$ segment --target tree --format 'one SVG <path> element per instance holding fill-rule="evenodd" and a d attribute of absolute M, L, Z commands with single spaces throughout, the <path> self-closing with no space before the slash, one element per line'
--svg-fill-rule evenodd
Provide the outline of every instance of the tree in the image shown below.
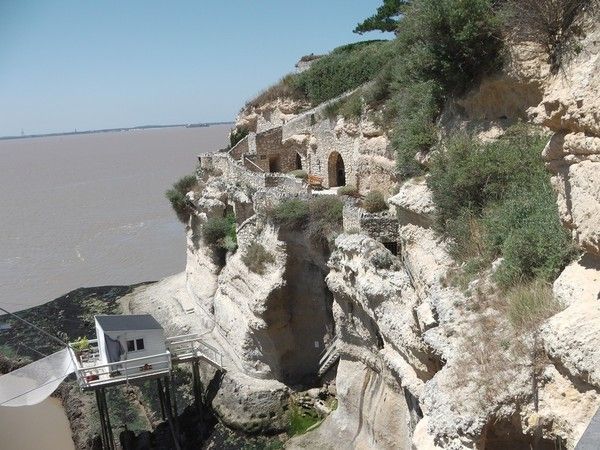
<path fill-rule="evenodd" d="M 382 32 L 396 32 L 400 19 L 406 7 L 410 4 L 410 0 L 384 0 L 383 5 L 379 7 L 374 15 L 366 19 L 361 23 L 359 23 L 353 31 L 355 33 L 362 34 L 366 32 L 378 30 Z"/>

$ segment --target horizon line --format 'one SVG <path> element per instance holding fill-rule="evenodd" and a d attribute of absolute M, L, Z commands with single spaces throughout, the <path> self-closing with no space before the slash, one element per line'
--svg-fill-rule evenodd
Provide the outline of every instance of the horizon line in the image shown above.
<path fill-rule="evenodd" d="M 32 134 L 12 135 L 0 136 L 0 140 L 24 139 L 29 138 L 51 137 L 75 135 L 89 134 L 109 132 L 114 132 L 138 130 L 164 128 L 170 128 L 183 127 L 187 128 L 206 127 L 217 125 L 232 124 L 236 122 L 232 121 L 219 121 L 217 122 L 209 122 L 187 123 L 160 125 L 142 125 L 130 127 L 122 127 L 86 130 L 82 131 L 70 131 Z"/>

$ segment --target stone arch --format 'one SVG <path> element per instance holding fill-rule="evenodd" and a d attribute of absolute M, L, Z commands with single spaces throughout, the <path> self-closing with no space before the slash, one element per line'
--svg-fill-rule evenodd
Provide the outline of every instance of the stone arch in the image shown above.
<path fill-rule="evenodd" d="M 336 150 L 329 155 L 328 164 L 328 174 L 329 188 L 333 187 L 344 186 L 346 183 L 346 175 L 344 162 L 342 157 Z"/>

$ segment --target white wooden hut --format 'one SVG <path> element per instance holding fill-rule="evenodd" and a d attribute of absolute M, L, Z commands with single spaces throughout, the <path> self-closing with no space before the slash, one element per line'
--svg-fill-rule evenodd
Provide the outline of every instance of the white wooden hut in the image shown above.
<path fill-rule="evenodd" d="M 95 315 L 95 324 L 100 364 L 107 364 L 130 360 L 138 360 L 140 364 L 123 364 L 114 368 L 130 374 L 144 369 L 144 365 L 149 370 L 163 369 L 162 365 L 168 366 L 163 360 L 146 361 L 140 358 L 149 358 L 156 355 L 164 355 L 167 350 L 164 330 L 154 317 L 148 314 L 141 315 Z"/>

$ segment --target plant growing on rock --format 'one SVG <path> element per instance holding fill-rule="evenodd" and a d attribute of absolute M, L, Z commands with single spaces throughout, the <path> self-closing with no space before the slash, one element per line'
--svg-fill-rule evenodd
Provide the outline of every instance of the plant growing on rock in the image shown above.
<path fill-rule="evenodd" d="M 308 174 L 305 170 L 299 169 L 297 170 L 295 170 L 288 172 L 288 174 L 300 179 L 306 180 L 308 178 Z"/>
<path fill-rule="evenodd" d="M 308 203 L 304 201 L 296 199 L 288 199 L 281 202 L 276 206 L 267 212 L 275 224 L 285 228 L 298 230 L 303 228 L 306 224 L 309 216 L 309 210 Z"/>
<path fill-rule="evenodd" d="M 360 196 L 358 190 L 355 186 L 351 185 L 344 185 L 346 186 L 339 187 L 337 191 L 337 195 L 342 196 L 344 195 L 356 198 Z"/>
<path fill-rule="evenodd" d="M 208 219 L 204 224 L 202 228 L 202 237 L 205 244 L 212 247 L 221 248 L 230 251 L 237 249 L 236 226 L 235 216 L 231 214 L 226 217 L 217 217 Z"/>
<path fill-rule="evenodd" d="M 575 255 L 569 236 L 560 224 L 555 196 L 550 184 L 550 178 L 541 160 L 541 151 L 545 144 L 545 138 L 538 133 L 522 126 L 512 127 L 501 139 L 491 143 L 483 143 L 467 135 L 456 135 L 446 142 L 445 151 L 440 151 L 433 160 L 428 184 L 432 191 L 438 214 L 438 227 L 452 238 L 451 253 L 461 262 L 477 257 L 489 261 L 501 257 L 505 258 L 495 276 L 502 286 L 506 287 L 538 277 L 547 280 L 552 280 Z"/>
<path fill-rule="evenodd" d="M 248 129 L 242 127 L 238 128 L 237 127 L 233 129 L 232 129 L 229 135 L 230 143 L 230 148 L 232 148 L 239 142 L 247 136 L 249 132 Z"/>
<path fill-rule="evenodd" d="M 370 213 L 375 213 L 384 211 L 388 209 L 387 204 L 383 195 L 380 191 L 375 190 L 369 192 L 365 197 L 363 201 L 362 205 L 365 210 Z"/>
<path fill-rule="evenodd" d="M 241 258 L 244 263 L 251 271 L 260 275 L 264 275 L 267 265 L 275 263 L 275 256 L 267 250 L 263 245 L 255 241 L 254 240 L 247 248 Z"/>
<path fill-rule="evenodd" d="M 536 279 L 527 283 L 515 286 L 507 291 L 506 296 L 508 311 L 508 317 L 514 327 L 518 330 L 535 330 L 547 319 L 561 311 L 564 307 L 554 296 L 550 285 L 542 279 Z"/>
<path fill-rule="evenodd" d="M 197 180 L 194 175 L 188 175 L 183 177 L 173 184 L 172 188 L 168 190 L 165 194 L 178 218 L 183 223 L 187 223 L 189 219 L 193 207 L 187 199 L 186 194 L 198 186 Z"/>

